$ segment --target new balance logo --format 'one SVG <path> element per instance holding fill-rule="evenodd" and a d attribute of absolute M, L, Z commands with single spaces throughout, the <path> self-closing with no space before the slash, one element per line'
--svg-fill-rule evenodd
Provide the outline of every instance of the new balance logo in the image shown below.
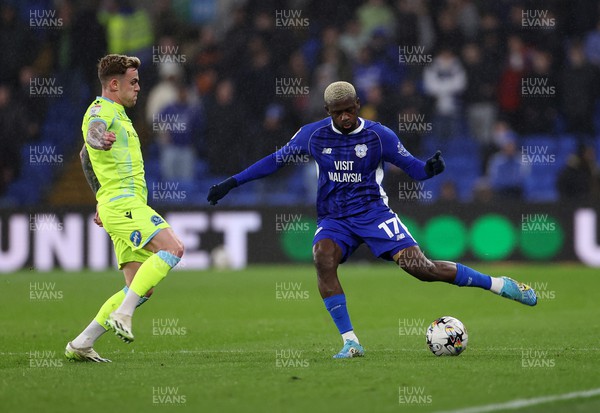
<path fill-rule="evenodd" d="M 324 148 L 322 152 L 324 154 L 331 154 L 332 152 L 332 148 Z"/>

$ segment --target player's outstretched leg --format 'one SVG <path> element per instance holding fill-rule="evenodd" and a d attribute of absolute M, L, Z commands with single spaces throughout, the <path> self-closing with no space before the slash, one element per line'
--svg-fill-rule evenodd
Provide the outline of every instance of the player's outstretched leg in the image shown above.
<path fill-rule="evenodd" d="M 129 287 L 125 286 L 124 288 L 109 298 L 102 306 L 94 319 L 76 338 L 67 344 L 65 351 L 65 357 L 70 361 L 93 362 L 109 362 L 111 361 L 100 356 L 93 348 L 95 342 L 109 329 L 104 325 L 110 313 L 114 311 L 122 302 Z M 152 294 L 152 289 L 143 297 L 141 297 L 137 305 L 138 307 L 146 302 Z"/>
<path fill-rule="evenodd" d="M 158 284 L 161 280 L 165 278 L 169 271 L 179 263 L 184 251 L 183 245 L 175 235 L 171 228 L 161 229 L 144 248 L 154 252 L 138 269 L 120 306 L 110 314 L 105 324 L 114 331 L 116 335 L 126 343 L 130 343 L 135 340 L 132 330 L 132 319 L 133 313 L 139 301 L 147 292 Z"/>
<path fill-rule="evenodd" d="M 318 283 L 318 287 L 325 304 L 326 308 L 329 312 L 341 335 L 344 344 L 342 349 L 332 357 L 336 358 L 350 358 L 363 356 L 365 351 L 354 332 L 347 309 L 345 296 L 337 275 L 337 268 L 342 256 L 342 251 L 339 245 L 330 239 L 322 239 L 315 244 L 313 250 L 314 263 L 317 271 Z"/>
<path fill-rule="evenodd" d="M 535 292 L 530 286 L 507 277 L 494 277 L 484 274 L 464 265 L 447 261 L 432 261 L 426 258 L 418 246 L 412 246 L 397 253 L 393 258 L 401 268 L 421 281 L 441 281 L 453 284 L 459 286 L 477 287 L 489 290 L 503 297 L 511 299 L 530 306 L 535 306 L 537 302 L 537 297 Z"/>

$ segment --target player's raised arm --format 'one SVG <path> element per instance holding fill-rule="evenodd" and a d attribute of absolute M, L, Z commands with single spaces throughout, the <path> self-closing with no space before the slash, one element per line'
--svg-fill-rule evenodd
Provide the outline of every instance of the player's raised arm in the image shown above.
<path fill-rule="evenodd" d="M 301 128 L 291 139 L 289 143 L 275 152 L 263 158 L 239 173 L 211 187 L 208 193 L 207 199 L 211 205 L 216 205 L 219 200 L 226 196 L 230 190 L 247 182 L 265 177 L 274 173 L 289 163 L 290 163 L 292 158 L 289 154 L 308 154 L 308 149 L 307 142 L 309 134 Z"/>
<path fill-rule="evenodd" d="M 211 205 L 216 205 L 219 200 L 226 196 L 228 192 L 232 189 L 249 181 L 261 178 L 272 174 L 285 165 L 285 162 L 278 162 L 279 159 L 283 159 L 278 155 L 278 151 L 265 157 L 241 172 L 211 187 L 208 194 L 207 199 Z"/>
<path fill-rule="evenodd" d="M 110 150 L 113 144 L 116 140 L 116 136 L 114 132 L 107 132 L 107 125 L 102 121 L 94 121 L 89 124 L 86 136 L 86 141 L 89 146 L 94 149 L 103 150 Z"/>
<path fill-rule="evenodd" d="M 444 160 L 441 156 L 441 151 L 439 150 L 431 157 L 424 162 L 414 157 L 402 144 L 393 131 L 383 125 L 378 132 L 382 141 L 383 157 L 384 161 L 389 162 L 402 169 L 412 178 L 416 180 L 425 180 L 430 178 L 443 172 L 445 168 L 445 164 Z"/>

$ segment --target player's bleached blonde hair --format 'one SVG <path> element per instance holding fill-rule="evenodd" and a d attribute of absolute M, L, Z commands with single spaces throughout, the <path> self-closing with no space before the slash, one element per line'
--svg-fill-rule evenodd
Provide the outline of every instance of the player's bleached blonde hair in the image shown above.
<path fill-rule="evenodd" d="M 109 54 L 100 59 L 98 66 L 98 77 L 102 85 L 103 85 L 113 77 L 125 74 L 129 68 L 133 68 L 137 69 L 141 64 L 139 57 L 116 54 Z"/>
<path fill-rule="evenodd" d="M 337 101 L 343 100 L 349 97 L 356 100 L 357 96 L 355 89 L 353 85 L 347 82 L 343 81 L 332 82 L 325 90 L 324 93 L 324 101 L 327 106 Z"/>

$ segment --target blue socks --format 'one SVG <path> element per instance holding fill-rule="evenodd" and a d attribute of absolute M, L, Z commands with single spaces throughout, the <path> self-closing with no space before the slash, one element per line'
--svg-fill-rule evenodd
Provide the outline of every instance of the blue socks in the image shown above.
<path fill-rule="evenodd" d="M 323 299 L 325 305 L 338 329 L 340 334 L 343 334 L 349 331 L 352 331 L 353 329 L 349 316 L 346 305 L 346 299 L 344 294 L 336 295 Z"/>
<path fill-rule="evenodd" d="M 466 286 L 473 287 L 477 287 L 489 290 L 492 284 L 492 280 L 490 276 L 484 274 L 470 268 L 459 263 L 456 263 L 457 269 L 457 273 L 454 282 L 454 284 L 461 287 Z"/>

